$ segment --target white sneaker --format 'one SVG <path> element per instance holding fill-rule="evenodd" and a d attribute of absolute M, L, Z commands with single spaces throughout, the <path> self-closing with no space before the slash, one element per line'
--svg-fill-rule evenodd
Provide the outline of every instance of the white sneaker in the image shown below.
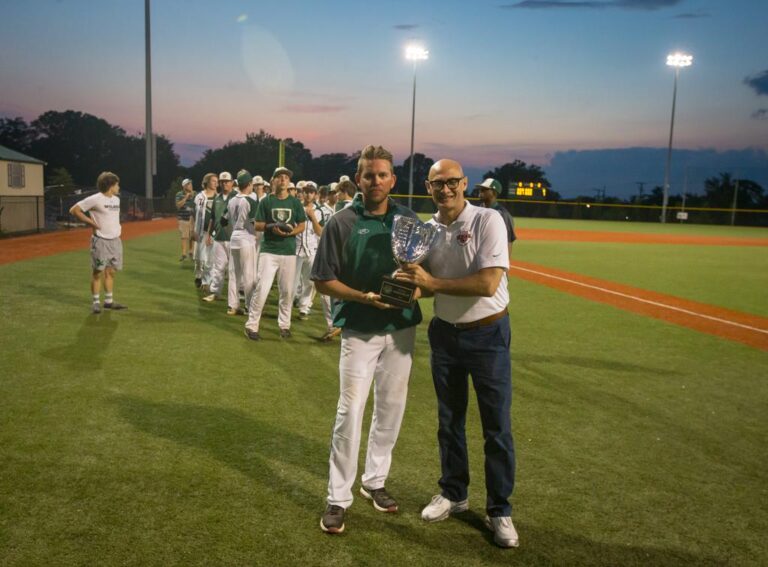
<path fill-rule="evenodd" d="M 215 294 L 210 294 L 203 297 L 202 298 L 203 301 L 208 302 L 212 302 L 216 300 L 217 298 Z"/>
<path fill-rule="evenodd" d="M 518 547 L 519 544 L 518 535 L 510 517 L 509 516 L 499 517 L 490 517 L 486 516 L 485 521 L 487 527 L 494 532 L 494 541 L 498 546 L 507 548 L 512 547 Z"/>
<path fill-rule="evenodd" d="M 431 522 L 436 522 L 444 520 L 451 514 L 466 511 L 468 508 L 468 499 L 458 502 L 453 502 L 439 494 L 434 496 L 429 504 L 423 510 L 421 516 L 424 521 Z"/>

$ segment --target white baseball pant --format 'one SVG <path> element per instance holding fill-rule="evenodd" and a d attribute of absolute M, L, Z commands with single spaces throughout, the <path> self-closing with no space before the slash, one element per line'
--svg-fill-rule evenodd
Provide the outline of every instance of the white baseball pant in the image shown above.
<path fill-rule="evenodd" d="M 245 306 L 249 305 L 256 286 L 258 276 L 257 267 L 257 254 L 255 248 L 249 243 L 243 243 L 243 246 L 239 248 L 230 248 L 235 271 L 236 289 L 243 289 L 245 298 Z"/>
<path fill-rule="evenodd" d="M 201 279 L 203 285 L 210 286 L 212 278 L 213 263 L 214 245 L 213 241 L 210 245 L 206 244 L 204 236 L 202 241 L 198 242 L 195 255 L 196 264 L 195 277 Z"/>
<path fill-rule="evenodd" d="M 333 311 L 332 298 L 326 295 L 320 294 L 320 298 L 322 307 L 323 315 L 325 319 L 327 326 L 327 330 L 329 331 L 333 329 Z"/>
<path fill-rule="evenodd" d="M 278 328 L 283 329 L 290 329 L 296 262 L 294 255 L 280 255 L 260 252 L 258 261 L 259 273 L 258 281 L 249 306 L 248 320 L 245 325 L 247 329 L 258 332 L 262 313 L 275 277 L 277 275 L 279 295 L 278 310 Z"/>
<path fill-rule="evenodd" d="M 236 309 L 240 306 L 234 268 L 234 263 L 231 259 L 230 255 L 229 242 L 214 241 L 213 254 L 213 264 L 210 287 L 211 293 L 217 296 L 220 296 L 223 286 L 224 274 L 226 270 L 228 274 L 227 304 L 229 308 Z"/>
<path fill-rule="evenodd" d="M 374 383 L 374 401 L 362 484 L 368 489 L 377 489 L 384 486 L 390 468 L 392 451 L 396 442 L 405 409 L 415 336 L 415 327 L 410 327 L 386 334 L 364 334 L 345 329 L 342 334 L 339 368 L 340 372 L 340 394 L 331 444 L 329 481 L 327 503 L 347 508 L 353 502 L 352 487 L 356 476 L 364 410 L 372 382 Z"/>
<path fill-rule="evenodd" d="M 297 255 L 296 258 L 296 281 L 295 292 L 298 298 L 298 306 L 299 312 L 306 313 L 310 312 L 315 294 L 315 289 L 314 282 L 309 278 L 314 260 L 314 255 L 308 256 Z"/>

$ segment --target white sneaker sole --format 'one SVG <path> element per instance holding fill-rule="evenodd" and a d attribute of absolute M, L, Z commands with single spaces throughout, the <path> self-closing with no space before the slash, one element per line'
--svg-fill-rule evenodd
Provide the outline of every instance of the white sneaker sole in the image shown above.
<path fill-rule="evenodd" d="M 447 519 L 450 515 L 467 511 L 469 508 L 468 504 L 468 500 L 464 500 L 464 501 L 453 504 L 450 509 L 445 512 L 441 515 L 435 518 L 431 518 L 424 515 L 424 512 L 422 512 L 422 519 L 427 522 L 432 523 L 439 522 Z"/>
<path fill-rule="evenodd" d="M 379 506 L 373 498 L 371 494 L 363 487 L 361 485 L 360 493 L 363 497 L 372 502 L 373 506 L 377 511 L 387 513 L 393 513 L 398 511 L 398 505 L 393 509 L 384 508 Z"/>
<path fill-rule="evenodd" d="M 345 528 L 345 524 L 341 524 L 343 525 L 339 528 L 335 529 L 332 530 L 326 527 L 323 523 L 322 519 L 321 517 L 320 524 L 321 530 L 326 533 L 333 534 L 338 534 L 343 533 Z"/>
<path fill-rule="evenodd" d="M 488 529 L 494 533 L 494 541 L 497 546 L 504 548 L 515 548 L 519 546 L 519 539 L 511 540 L 499 538 L 494 529 L 490 519 L 487 515 L 485 519 L 485 524 Z"/>

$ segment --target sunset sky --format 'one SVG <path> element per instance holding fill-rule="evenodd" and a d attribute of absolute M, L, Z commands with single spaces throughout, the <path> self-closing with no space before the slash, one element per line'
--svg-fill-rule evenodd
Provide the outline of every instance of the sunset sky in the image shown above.
<path fill-rule="evenodd" d="M 336 151 L 350 153 L 371 142 L 391 147 L 398 162 L 408 157 L 413 67 L 404 57 L 404 47 L 416 39 L 430 51 L 430 59 L 417 68 L 416 150 L 435 158 L 456 157 L 469 167 L 488 168 L 517 158 L 546 166 L 559 151 L 667 146 L 674 71 L 665 65 L 666 54 L 680 49 L 694 55 L 694 66 L 681 70 L 674 147 L 695 150 L 768 149 L 768 0 L 427 1 L 406 0 L 372 3 L 352 1 L 205 1 L 152 0 L 154 130 L 171 138 L 184 164 L 191 164 L 205 148 L 244 138 L 245 132 L 262 130 L 303 141 L 315 155 Z M 46 109 L 87 111 L 134 133 L 144 130 L 144 3 L 139 0 L 3 0 L 0 27 L 0 116 L 33 119 Z"/>

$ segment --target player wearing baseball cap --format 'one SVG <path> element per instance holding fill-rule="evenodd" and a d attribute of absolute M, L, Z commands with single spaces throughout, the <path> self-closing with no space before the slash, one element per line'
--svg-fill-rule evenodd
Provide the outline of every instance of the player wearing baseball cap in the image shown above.
<path fill-rule="evenodd" d="M 207 232 L 207 228 L 210 224 L 212 207 L 218 185 L 218 176 L 214 173 L 207 173 L 203 178 L 202 183 L 203 189 L 195 197 L 194 235 L 197 242 L 195 253 L 195 285 L 200 288 L 202 292 L 206 294 L 210 293 L 210 287 L 212 275 L 214 246 L 213 240 Z"/>
<path fill-rule="evenodd" d="M 192 227 L 192 218 L 195 209 L 194 200 L 194 191 L 191 179 L 186 178 L 182 182 L 182 190 L 178 192 L 175 197 L 175 204 L 177 211 L 177 218 L 179 231 L 181 239 L 181 256 L 179 261 L 184 261 L 186 258 L 193 259 L 194 251 L 194 243 Z"/>
<path fill-rule="evenodd" d="M 229 200 L 227 207 L 229 219 L 232 225 L 232 231 L 230 239 L 230 250 L 235 270 L 236 287 L 243 290 L 245 299 L 245 305 L 249 305 L 250 300 L 256 285 L 257 274 L 254 221 L 259 203 L 252 196 L 253 187 L 251 174 L 247 170 L 242 170 L 236 175 L 240 194 Z M 238 313 L 243 312 L 238 305 Z"/>
<path fill-rule="evenodd" d="M 281 338 L 291 338 L 291 312 L 295 282 L 296 260 L 296 236 L 305 230 L 306 216 L 302 205 L 296 198 L 287 194 L 292 172 L 286 168 L 276 168 L 271 183 L 276 192 L 268 196 L 259 204 L 255 219 L 255 230 L 265 232 L 261 243 L 258 262 L 260 274 L 256 289 L 249 304 L 248 320 L 245 326 L 245 336 L 252 340 L 260 340 L 259 328 L 261 315 L 275 277 L 278 281 L 279 297 L 278 325 Z"/>
<path fill-rule="evenodd" d="M 514 221 L 508 210 L 499 203 L 497 199 L 502 189 L 502 185 L 498 180 L 491 178 L 487 178 L 482 183 L 475 185 L 475 189 L 479 190 L 479 194 L 484 206 L 484 207 L 493 209 L 499 212 L 503 218 L 507 232 L 508 248 L 510 258 L 513 243 L 516 239 L 514 228 Z"/>
<path fill-rule="evenodd" d="M 210 223 L 208 229 L 208 234 L 212 237 L 214 244 L 213 267 L 210 288 L 211 293 L 203 298 L 204 301 L 211 302 L 217 299 L 223 288 L 225 273 L 228 273 L 227 301 L 228 305 L 227 314 L 235 315 L 240 306 L 233 263 L 230 258 L 229 242 L 231 230 L 227 216 L 227 204 L 236 194 L 233 189 L 233 180 L 231 174 L 225 171 L 219 174 L 218 178 L 221 184 L 221 193 L 214 198 Z"/>

